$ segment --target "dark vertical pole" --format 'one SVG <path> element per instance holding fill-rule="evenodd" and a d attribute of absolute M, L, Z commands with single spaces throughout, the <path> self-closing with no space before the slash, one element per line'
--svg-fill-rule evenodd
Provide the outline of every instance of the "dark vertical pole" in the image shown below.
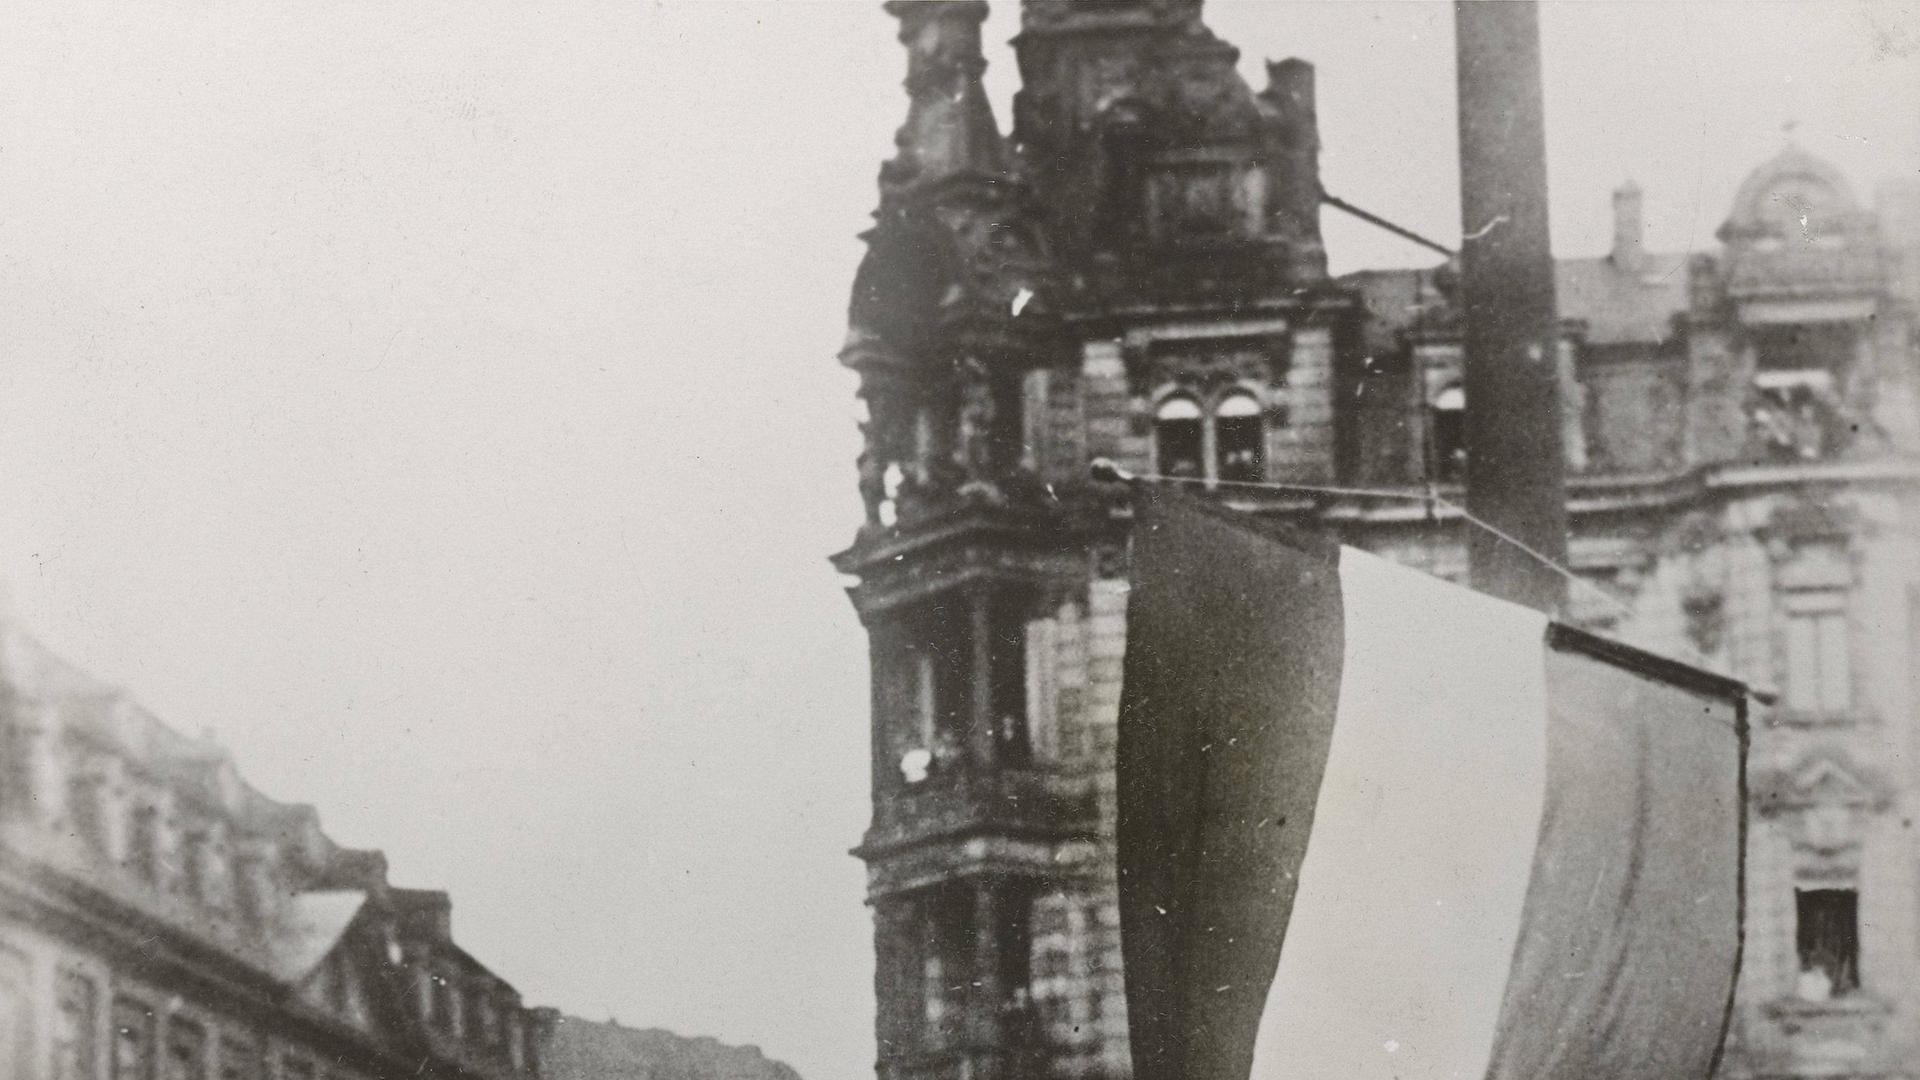
<path fill-rule="evenodd" d="M 1465 319 L 1467 507 L 1474 514 L 1554 562 L 1565 564 L 1567 522 L 1556 368 L 1557 316 L 1550 246 L 1537 6 L 1532 2 L 1458 1 L 1455 6 L 1463 229 L 1461 288 Z M 1472 581 L 1481 590 L 1545 611 L 1559 611 L 1565 599 L 1564 578 L 1538 559 L 1481 529 L 1470 529 L 1469 552 Z"/>

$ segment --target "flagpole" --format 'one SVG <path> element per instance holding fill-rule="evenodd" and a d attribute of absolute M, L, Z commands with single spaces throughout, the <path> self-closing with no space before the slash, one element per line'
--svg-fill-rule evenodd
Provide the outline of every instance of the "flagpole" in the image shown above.
<path fill-rule="evenodd" d="M 1565 607 L 1565 580 L 1547 564 L 1565 565 L 1567 522 L 1557 363 L 1558 327 L 1549 226 L 1537 4 L 1531 0 L 1495 3 L 1458 0 L 1455 7 L 1463 237 L 1460 275 L 1465 328 L 1466 507 L 1493 528 L 1468 532 L 1467 541 L 1472 584 L 1483 591 L 1553 614 Z"/>

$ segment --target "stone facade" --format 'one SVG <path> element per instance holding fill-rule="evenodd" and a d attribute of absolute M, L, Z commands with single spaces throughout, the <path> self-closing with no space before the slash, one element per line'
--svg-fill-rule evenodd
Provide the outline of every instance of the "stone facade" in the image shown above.
<path fill-rule="evenodd" d="M 312 807 L 277 803 L 245 784 L 219 746 L 177 733 L 115 691 L 69 666 L 13 627 L 0 625 L 0 1075 L 15 1080 L 513 1080 L 537 1076 L 533 1028 L 516 991 L 453 942 L 447 894 L 392 887 L 380 852 L 341 848 L 324 834 Z"/>
<path fill-rule="evenodd" d="M 1286 60 L 1257 94 L 1235 74 L 1235 51 L 1206 30 L 1197 0 L 1027 0 L 1015 48 L 1023 79 L 1010 138 L 1001 136 L 979 87 L 981 3 L 891 4 L 909 55 L 909 109 L 855 290 L 845 361 L 860 374 L 867 443 L 859 468 L 868 519 L 836 564 L 860 579 L 851 592 L 871 639 L 874 818 L 862 846 L 875 918 L 878 1068 L 884 1078 L 1123 1077 L 1130 1072 L 1112 860 L 1114 747 L 1125 624 L 1126 504 L 1086 474 L 1093 457 L 1210 486 L 1244 511 L 1283 517 L 1453 580 L 1464 580 L 1460 342 L 1450 267 L 1327 278 L 1317 224 L 1319 185 L 1311 67 Z M 1915 422 L 1920 200 L 1899 188 L 1869 211 L 1830 167 L 1794 148 L 1755 169 L 1710 254 L 1664 255 L 1643 250 L 1638 189 L 1617 193 L 1614 250 L 1558 264 L 1563 443 L 1569 467 L 1571 621 L 1731 672 L 1779 695 L 1755 716 L 1745 965 L 1724 1076 L 1750 1080 L 1920 1077 L 1920 866 L 1910 821 L 1920 786 L 1915 656 L 1920 644 L 1920 422 Z"/>

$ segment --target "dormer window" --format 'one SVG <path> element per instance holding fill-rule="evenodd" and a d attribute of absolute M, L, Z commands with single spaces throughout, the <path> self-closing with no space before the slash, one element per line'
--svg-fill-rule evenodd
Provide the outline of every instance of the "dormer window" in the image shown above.
<path fill-rule="evenodd" d="M 1256 483 L 1265 480 L 1265 427 L 1260 404 L 1252 394 L 1242 392 L 1228 395 L 1215 409 L 1216 475 L 1222 481 Z"/>
<path fill-rule="evenodd" d="M 1154 429 L 1156 468 L 1162 476 L 1197 479 L 1204 477 L 1203 414 L 1198 403 L 1190 397 L 1175 396 L 1164 400 L 1156 411 Z"/>

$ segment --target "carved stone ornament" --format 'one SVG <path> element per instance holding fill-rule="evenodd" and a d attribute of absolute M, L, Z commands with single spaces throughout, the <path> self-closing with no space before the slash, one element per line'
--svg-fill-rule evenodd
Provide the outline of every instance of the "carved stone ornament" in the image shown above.
<path fill-rule="evenodd" d="M 1705 584 L 1695 584 L 1684 589 L 1680 602 L 1685 624 L 1685 632 L 1695 648 L 1703 655 L 1714 655 L 1724 641 L 1727 619 L 1724 593 L 1717 587 Z"/>

